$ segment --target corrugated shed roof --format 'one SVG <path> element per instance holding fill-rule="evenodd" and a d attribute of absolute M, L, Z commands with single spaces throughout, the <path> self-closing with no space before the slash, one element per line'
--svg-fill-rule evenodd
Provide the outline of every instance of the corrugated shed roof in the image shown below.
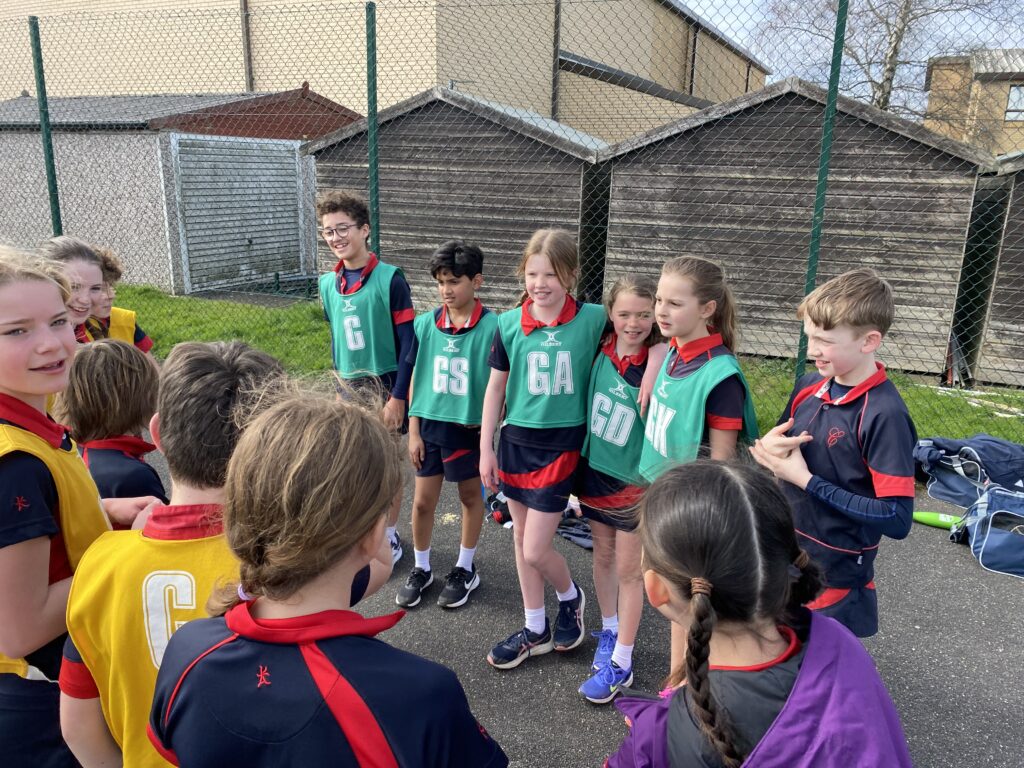
<path fill-rule="evenodd" d="M 975 74 L 1024 74 L 1024 48 L 1009 48 L 1005 49 L 988 49 L 975 51 L 971 55 L 972 68 Z"/>
<path fill-rule="evenodd" d="M 243 100 L 266 94 L 236 93 L 232 94 L 176 94 L 58 97 L 52 97 L 47 99 L 51 126 L 55 128 L 66 127 L 82 128 L 97 127 L 145 128 L 149 120 Z M 0 103 L 0 127 L 39 127 L 38 105 L 35 96 L 21 96 Z"/>

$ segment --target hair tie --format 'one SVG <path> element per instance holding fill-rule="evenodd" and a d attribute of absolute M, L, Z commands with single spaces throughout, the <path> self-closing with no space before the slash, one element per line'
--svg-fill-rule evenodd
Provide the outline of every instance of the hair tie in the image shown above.
<path fill-rule="evenodd" d="M 240 600 L 244 602 L 253 601 L 254 597 L 245 592 L 240 581 L 237 588 L 237 594 Z"/>
<path fill-rule="evenodd" d="M 690 585 L 691 595 L 702 594 L 710 596 L 712 588 L 711 582 L 701 577 L 694 577 L 690 579 Z"/>
<path fill-rule="evenodd" d="M 798 554 L 793 563 L 797 568 L 802 570 L 808 566 L 810 562 L 810 557 L 806 551 L 802 549 L 800 549 Z"/>

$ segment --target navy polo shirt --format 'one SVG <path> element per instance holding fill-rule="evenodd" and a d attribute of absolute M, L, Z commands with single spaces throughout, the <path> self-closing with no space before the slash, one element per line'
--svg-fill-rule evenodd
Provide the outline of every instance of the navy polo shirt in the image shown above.
<path fill-rule="evenodd" d="M 427 443 L 449 449 L 462 449 L 474 451 L 479 449 L 480 439 L 480 428 L 420 417 L 420 436 Z M 466 325 L 458 328 L 451 325 L 444 305 L 433 310 L 435 325 L 443 334 L 455 336 L 470 331 L 482 317 L 491 312 L 477 299 L 475 309 Z M 419 342 L 414 332 L 407 360 L 411 365 L 415 365 L 419 346 Z"/>
<path fill-rule="evenodd" d="M 873 563 L 882 533 L 895 537 L 906 536 L 910 527 L 910 504 L 897 505 L 896 519 L 891 514 L 874 516 L 869 505 L 865 507 L 869 512 L 845 511 L 823 500 L 820 486 L 831 484 L 862 500 L 913 499 L 915 491 L 913 449 L 918 438 L 911 417 L 896 387 L 887 379 L 884 367 L 879 365 L 875 374 L 851 389 L 842 387 L 812 371 L 798 381 L 782 419 L 794 418 L 789 436 L 806 431 L 815 439 L 800 446 L 809 470 L 814 476 L 806 492 L 786 482 L 781 486 L 793 505 L 794 521 L 803 548 L 824 567 L 829 587 L 861 588 L 873 580 Z"/>
<path fill-rule="evenodd" d="M 414 766 L 503 767 L 509 763 L 501 748 L 474 719 L 459 681 L 449 668 L 394 648 L 374 636 L 395 625 L 405 612 L 367 619 L 352 611 L 329 611 L 293 619 L 261 620 L 251 616 L 252 603 L 242 603 L 222 617 L 191 621 L 171 637 L 158 677 L 149 726 L 150 739 L 163 756 L 174 764 L 220 768 L 226 765 L 267 766 L 370 766 L 410 768 Z"/>
<path fill-rule="evenodd" d="M 89 441 L 82 444 L 82 456 L 99 490 L 101 498 L 131 498 L 151 495 L 159 498 L 165 505 L 168 501 L 165 490 L 157 471 L 143 460 L 143 455 L 156 450 L 156 446 L 138 437 L 130 436 L 119 436 L 101 440 Z"/>

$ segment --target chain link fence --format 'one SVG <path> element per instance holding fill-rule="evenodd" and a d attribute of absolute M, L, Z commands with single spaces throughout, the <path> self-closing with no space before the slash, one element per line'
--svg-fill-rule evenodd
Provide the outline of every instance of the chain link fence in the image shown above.
<path fill-rule="evenodd" d="M 881 352 L 924 435 L 964 436 L 984 431 L 1024 443 L 1024 28 L 1008 0 L 851 0 L 848 10 L 834 118 L 828 120 L 834 37 L 848 8 L 787 0 L 741 0 L 685 4 L 673 0 L 388 0 L 372 3 L 269 4 L 260 0 L 209 0 L 174 9 L 107 0 L 94 12 L 40 16 L 35 58 L 28 17 L 0 11 L 0 118 L 0 241 L 33 248 L 57 230 L 115 249 L 127 266 L 117 303 L 137 311 L 160 356 L 179 340 L 243 338 L 281 357 L 297 373 L 330 367 L 329 337 L 316 298 L 316 275 L 334 264 L 317 235 L 313 200 L 318 189 L 343 186 L 367 194 L 379 209 L 380 256 L 405 270 L 419 312 L 437 303 L 425 262 L 440 242 L 459 236 L 486 252 L 484 302 L 499 310 L 513 306 L 520 290 L 513 273 L 523 246 L 535 228 L 558 225 L 576 233 L 583 259 L 580 293 L 594 302 L 619 274 L 657 274 L 665 258 L 698 254 L 721 263 L 740 301 L 740 356 L 754 392 L 762 429 L 773 423 L 785 404 L 802 350 L 794 310 L 807 287 L 861 264 L 877 268 L 895 287 L 899 314 Z M 37 73 L 45 81 L 57 195 L 49 195 Z M 831 124 L 827 167 L 821 165 L 825 125 Z M 820 233 L 812 225 L 818 200 L 825 202 Z"/>

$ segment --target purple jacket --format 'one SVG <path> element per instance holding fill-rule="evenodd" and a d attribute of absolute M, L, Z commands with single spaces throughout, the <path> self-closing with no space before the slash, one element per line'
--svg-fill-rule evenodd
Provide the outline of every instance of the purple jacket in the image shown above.
<path fill-rule="evenodd" d="M 878 766 L 910 768 L 912 764 L 898 715 L 870 656 L 853 634 L 835 620 L 813 613 L 804 659 L 794 686 L 783 708 L 769 729 L 744 762 L 744 768 L 874 768 Z M 655 701 L 625 698 L 615 704 L 633 724 L 619 751 L 606 761 L 607 768 L 669 768 L 667 728 L 671 698 Z"/>

